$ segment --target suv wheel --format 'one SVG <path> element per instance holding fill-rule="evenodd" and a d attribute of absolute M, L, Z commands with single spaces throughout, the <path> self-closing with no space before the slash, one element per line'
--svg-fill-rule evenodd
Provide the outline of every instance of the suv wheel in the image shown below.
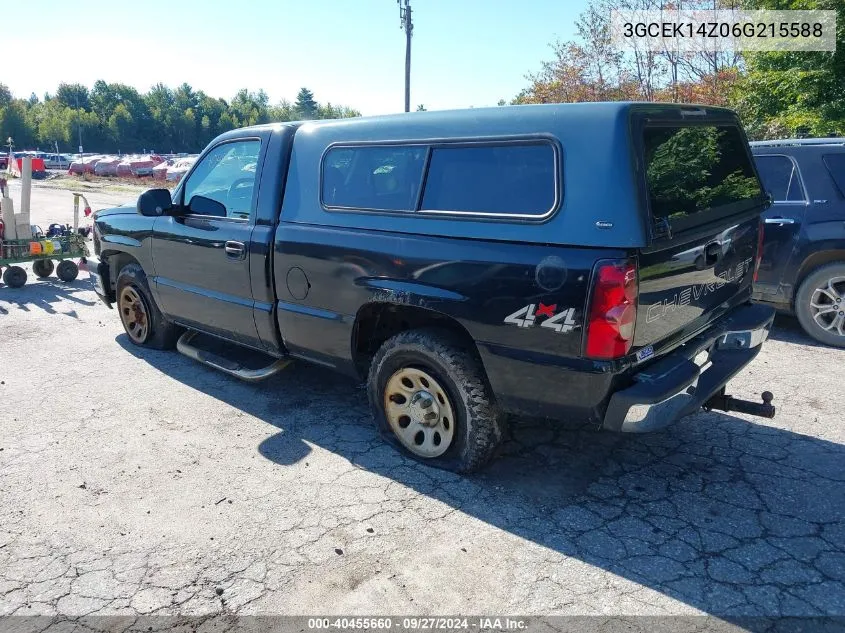
<path fill-rule="evenodd" d="M 146 277 L 141 267 L 137 264 L 128 264 L 119 273 L 116 284 L 117 308 L 124 328 L 131 342 L 136 345 L 162 349 L 172 349 L 175 345 L 178 334 L 177 326 L 164 318 L 151 295 Z"/>
<path fill-rule="evenodd" d="M 845 348 L 845 262 L 836 262 L 822 267 L 810 274 L 800 285 L 795 301 L 795 312 L 804 330 L 815 339 L 825 344 Z"/>
<path fill-rule="evenodd" d="M 368 396 L 380 431 L 402 450 L 417 460 L 432 466 L 465 473 L 477 470 L 488 461 L 501 441 L 504 433 L 504 417 L 497 407 L 479 362 L 446 332 L 432 329 L 422 329 L 403 332 L 387 340 L 379 350 L 371 364 L 368 381 Z"/>

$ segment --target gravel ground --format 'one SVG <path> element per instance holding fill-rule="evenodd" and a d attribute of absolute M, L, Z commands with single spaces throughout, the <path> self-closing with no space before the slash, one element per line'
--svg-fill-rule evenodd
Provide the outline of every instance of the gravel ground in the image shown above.
<path fill-rule="evenodd" d="M 815 346 L 791 319 L 781 319 L 758 359 L 729 386 L 733 394 L 756 399 L 763 389 L 773 390 L 779 411 L 774 421 L 708 412 L 689 417 L 663 432 L 636 437 L 563 428 L 558 423 L 518 423 L 500 458 L 481 475 L 462 477 L 421 466 L 397 454 L 376 435 L 361 387 L 354 382 L 299 363 L 264 383 L 246 385 L 172 352 L 141 350 L 128 343 L 115 312 L 98 303 L 84 272 L 75 284 L 32 280 L 22 290 L 0 289 L 0 614 L 452 614 L 456 613 L 621 615 L 710 614 L 729 619 L 749 615 L 845 615 L 845 461 L 842 382 L 845 351 Z"/>

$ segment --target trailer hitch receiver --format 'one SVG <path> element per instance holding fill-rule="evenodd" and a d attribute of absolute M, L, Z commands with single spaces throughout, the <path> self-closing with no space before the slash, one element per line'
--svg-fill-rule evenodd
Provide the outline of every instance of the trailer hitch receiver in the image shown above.
<path fill-rule="evenodd" d="M 771 403 L 774 397 L 772 393 L 768 391 L 764 391 L 761 396 L 763 402 L 759 403 L 736 398 L 725 393 L 724 386 L 719 393 L 713 396 L 703 404 L 703 408 L 708 411 L 713 410 L 719 410 L 727 412 L 734 411 L 765 418 L 774 418 L 776 411 L 775 407 Z"/>

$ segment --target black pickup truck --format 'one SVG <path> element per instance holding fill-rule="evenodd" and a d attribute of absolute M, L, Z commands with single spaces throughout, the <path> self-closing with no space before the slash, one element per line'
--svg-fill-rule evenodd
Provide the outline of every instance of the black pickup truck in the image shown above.
<path fill-rule="evenodd" d="M 774 416 L 770 393 L 757 403 L 726 396 L 724 385 L 757 355 L 773 321 L 773 309 L 749 303 L 761 236 L 760 214 L 767 206 L 745 137 L 733 112 L 711 107 L 618 103 L 512 107 L 269 125 L 235 130 L 215 139 L 172 193 L 154 189 L 141 195 L 136 207 L 97 211 L 90 268 L 101 299 L 116 306 L 129 338 L 134 344 L 177 349 L 221 370 L 249 380 L 271 375 L 295 358 L 367 379 L 369 398 L 379 428 L 398 448 L 432 465 L 468 473 L 486 462 L 503 436 L 507 414 L 584 420 L 614 431 L 651 431 L 704 407 Z M 268 361 L 257 368 L 199 344 L 210 335 L 266 355 Z"/>

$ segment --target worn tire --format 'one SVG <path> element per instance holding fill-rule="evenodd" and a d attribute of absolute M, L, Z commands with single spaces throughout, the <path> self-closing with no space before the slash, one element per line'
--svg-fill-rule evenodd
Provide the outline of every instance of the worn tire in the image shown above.
<path fill-rule="evenodd" d="M 845 279 L 845 262 L 835 262 L 823 266 L 810 273 L 801 284 L 795 297 L 795 313 L 804 330 L 816 340 L 824 344 L 839 347 L 845 347 L 845 336 L 825 330 L 813 317 L 814 310 L 810 304 L 816 289 L 827 286 L 829 280 L 840 277 Z M 845 282 L 840 282 L 837 286 L 840 290 L 839 294 L 840 302 L 840 312 L 845 312 Z"/>
<path fill-rule="evenodd" d="M 33 271 L 36 276 L 40 278 L 47 278 L 52 274 L 54 267 L 52 260 L 46 259 L 41 259 L 33 261 Z"/>
<path fill-rule="evenodd" d="M 56 276 L 62 281 L 68 283 L 72 282 L 78 277 L 79 269 L 75 262 L 68 260 L 61 260 L 56 268 Z"/>
<path fill-rule="evenodd" d="M 464 345 L 447 331 L 427 328 L 402 332 L 387 340 L 378 351 L 370 366 L 367 389 L 370 404 L 379 430 L 390 442 L 404 453 L 425 464 L 456 472 L 467 473 L 476 471 L 488 462 L 503 439 L 505 432 L 505 417 L 498 408 L 480 362 Z M 394 373 L 406 367 L 423 370 L 441 384 L 446 392 L 456 419 L 453 438 L 447 450 L 440 456 L 427 458 L 416 455 L 403 445 L 390 426 L 385 409 L 386 386 Z"/>
<path fill-rule="evenodd" d="M 142 341 L 137 341 L 130 335 L 127 325 L 121 315 L 121 321 L 127 333 L 127 338 L 134 344 L 151 348 L 165 350 L 174 348 L 179 334 L 179 328 L 173 323 L 164 317 L 155 302 L 150 291 L 146 276 L 140 265 L 132 263 L 123 267 L 118 274 L 116 285 L 116 296 L 118 300 L 118 311 L 120 311 L 119 299 L 125 287 L 130 286 L 138 293 L 146 311 L 149 322 L 148 332 Z"/>
<path fill-rule="evenodd" d="M 6 268 L 2 277 L 4 282 L 8 287 L 15 288 L 19 288 L 25 285 L 27 278 L 27 273 L 22 267 L 13 265 Z"/>

